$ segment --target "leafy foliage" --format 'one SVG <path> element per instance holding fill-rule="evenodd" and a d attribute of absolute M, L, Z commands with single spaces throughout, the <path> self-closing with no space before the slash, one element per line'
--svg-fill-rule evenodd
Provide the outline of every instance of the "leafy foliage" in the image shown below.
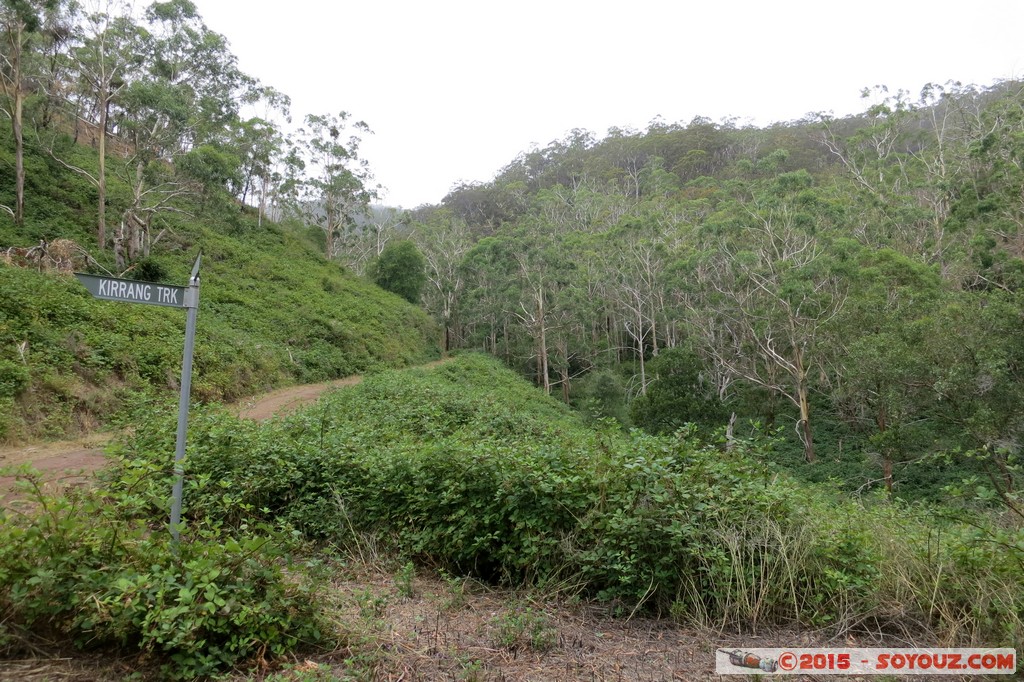
<path fill-rule="evenodd" d="M 317 645 L 328 631 L 320 620 L 312 574 L 291 563 L 290 554 L 296 547 L 293 537 L 265 525 L 229 534 L 214 525 L 206 525 L 178 547 L 171 547 L 166 532 L 157 532 L 141 519 L 128 518 L 100 494 L 87 492 L 69 497 L 50 497 L 42 494 L 31 475 L 25 485 L 40 510 L 28 515 L 0 512 L 0 615 L 0 650 L 16 650 L 28 631 L 68 636 L 78 647 L 91 649 L 117 647 L 124 651 L 145 653 L 163 662 L 161 675 L 168 679 L 191 679 L 212 674 L 256 656 L 279 656 L 298 647 Z M 116 498 L 130 504 L 130 492 Z"/>
<path fill-rule="evenodd" d="M 707 428 L 714 428 L 726 421 L 725 407 L 714 393 L 714 387 L 709 387 L 701 375 L 701 365 L 698 357 L 683 348 L 671 348 L 663 351 L 649 364 L 649 370 L 656 378 L 645 394 L 635 399 L 630 405 L 630 413 L 634 424 L 654 434 L 666 434 L 674 432 L 688 423 L 700 424 Z"/>
<path fill-rule="evenodd" d="M 387 244 L 371 267 L 369 273 L 370 278 L 380 287 L 398 295 L 412 304 L 418 304 L 427 279 L 425 271 L 425 261 L 414 243 L 406 240 Z"/>
<path fill-rule="evenodd" d="M 935 456 L 980 449 L 1019 451 L 1024 427 L 1020 421 L 1022 269 L 1019 144 L 1024 96 L 1019 80 L 982 87 L 954 83 L 925 85 L 917 99 L 905 91 L 869 90 L 864 113 L 838 120 L 825 115 L 764 128 L 738 127 L 734 120 L 653 121 L 644 131 L 611 130 L 603 140 L 583 129 L 514 158 L 491 182 L 456 187 L 439 207 L 416 211 L 412 238 L 422 243 L 458 235 L 449 252 L 463 254 L 443 304 L 430 306 L 454 347 L 485 348 L 550 392 L 560 386 L 564 400 L 594 410 L 584 396 L 617 375 L 624 377 L 619 401 L 642 428 L 664 434 L 691 420 L 758 422 L 784 435 L 786 453 L 800 446 L 805 462 L 786 457 L 797 475 L 819 481 L 838 474 L 847 490 L 882 488 L 897 498 L 941 500 L 943 487 L 958 478 L 957 467 L 928 467 Z M 689 355 L 686 374 L 658 369 L 661 355 Z"/>
<path fill-rule="evenodd" d="M 562 405 L 542 397 L 492 360 L 465 355 L 436 369 L 381 373 L 298 414 L 267 424 L 244 424 L 223 413 L 208 410 L 195 420 L 186 497 L 190 525 L 217 518 L 232 526 L 271 521 L 285 521 L 309 536 L 355 547 L 366 534 L 425 565 L 510 584 L 567 585 L 626 609 L 653 608 L 703 623 L 792 622 L 848 628 L 868 619 L 900 623 L 921 619 L 961 640 L 994 637 L 1007 642 L 1021 639 L 1020 596 L 1009 586 L 1020 579 L 1020 551 L 986 541 L 986 531 L 936 519 L 930 512 L 873 500 L 858 504 L 790 480 L 762 464 L 770 441 L 736 439 L 728 451 L 700 440 L 690 430 L 663 437 L 621 431 L 606 420 L 592 431 Z M 170 420 L 126 443 L 122 478 L 128 486 L 152 480 L 154 504 L 167 482 L 153 453 L 167 451 L 174 434 Z M 894 614 L 894 603 L 911 610 Z"/>

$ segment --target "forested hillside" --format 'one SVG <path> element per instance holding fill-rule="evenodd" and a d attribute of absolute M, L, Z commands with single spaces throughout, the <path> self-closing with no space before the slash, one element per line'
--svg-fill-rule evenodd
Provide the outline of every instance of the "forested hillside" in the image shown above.
<path fill-rule="evenodd" d="M 376 368 L 420 362 L 436 354 L 437 331 L 426 314 L 333 261 L 338 227 L 362 221 L 374 192 L 366 165 L 357 157 L 358 137 L 338 138 L 348 114 L 311 116 L 285 166 L 275 167 L 285 142 L 275 124 L 250 112 L 288 114 L 288 97 L 239 71 L 223 37 L 208 30 L 189 1 L 153 3 L 141 17 L 115 2 L 92 14 L 64 3 L 0 3 L 2 97 L 0 103 L 7 116 L 0 120 L 0 385 L 0 441 L 61 436 L 92 428 L 147 394 L 175 391 L 181 374 L 184 311 L 93 300 L 69 274 L 73 270 L 184 285 L 197 254 L 203 253 L 193 396 L 200 400 L 234 400 L 282 383 L 318 381 Z"/>
<path fill-rule="evenodd" d="M 441 609 L 415 623 L 423 639 L 403 647 L 386 621 L 387 598 L 411 598 L 417 569 L 447 583 L 454 603 L 468 583 L 523 591 L 513 615 L 486 649 L 506 661 L 572 645 L 525 604 L 555 601 L 603 605 L 600 619 L 647 614 L 662 628 L 693 628 L 705 651 L 727 628 L 742 635 L 783 627 L 802 643 L 1019 647 L 1024 638 L 1021 442 L 1024 428 L 1024 84 L 926 86 L 919 95 L 869 90 L 863 114 L 842 119 L 823 114 L 761 128 L 701 118 L 597 135 L 581 130 L 515 157 L 488 182 L 455 187 L 441 203 L 405 212 L 383 206 L 360 144 L 371 128 L 344 111 L 293 116 L 287 95 L 242 72 L 224 37 L 208 29 L 191 0 L 169 0 L 138 8 L 117 0 L 80 5 L 66 0 L 0 0 L 0 304 L 0 441 L 69 435 L 111 421 L 127 426 L 109 449 L 110 469 L 70 490 L 24 468 L 0 511 L 0 658 L 65 657 L 71 646 L 97 653 L 84 674 L 111 666 L 110 678 L 204 679 L 230 671 L 278 680 L 271 667 L 312 655 L 345 679 L 410 678 L 402 656 L 413 652 L 467 680 L 478 670 L 454 639 L 440 644 Z M 183 475 L 170 469 L 184 322 L 183 311 L 94 300 L 70 275 L 73 270 L 182 285 L 199 253 L 203 254 L 192 417 Z M 380 373 L 292 415 L 259 423 L 239 419 L 215 405 L 274 386 L 403 365 L 470 348 L 431 368 Z M 378 583 L 340 590 L 353 567 L 387 573 L 396 593 L 382 598 Z M 168 490 L 184 488 L 183 522 L 168 529 Z M 337 615 L 354 604 L 358 624 Z"/>
<path fill-rule="evenodd" d="M 917 495 L 970 471 L 982 471 L 964 452 L 982 453 L 1000 486 L 1012 488 L 1014 460 L 1024 434 L 1024 319 L 1021 289 L 1024 284 L 1024 166 L 1024 88 L 1010 81 L 986 88 L 951 84 L 926 87 L 918 97 L 878 89 L 865 94 L 865 113 L 842 120 L 824 114 L 760 129 L 698 118 L 684 124 L 654 120 L 645 131 L 613 130 L 603 139 L 583 130 L 514 158 L 491 182 L 457 187 L 437 206 L 417 210 L 412 235 L 430 263 L 426 305 L 444 327 L 448 346 L 487 349 L 531 377 L 545 390 L 588 409 L 655 432 L 670 432 L 689 421 L 750 432 L 749 420 L 779 431 L 793 447 L 784 460 L 816 479 L 839 474 L 853 489 L 876 486 Z"/>
<path fill-rule="evenodd" d="M 455 187 L 442 203 L 406 213 L 372 205 L 379 192 L 359 145 L 371 127 L 344 111 L 305 115 L 293 132 L 288 95 L 240 71 L 224 37 L 208 29 L 189 0 L 170 0 L 134 13 L 116 1 L 88 11 L 64 2 L 15 3 L 4 9 L 3 127 L 0 240 L 16 262 L 41 240 L 67 239 L 81 266 L 142 279 L 181 278 L 199 249 L 207 250 L 209 312 L 202 323 L 252 327 L 229 361 L 203 366 L 200 395 L 227 399 L 287 377 L 320 378 L 420 354 L 425 333 L 444 349 L 484 348 L 588 413 L 664 434 L 692 421 L 708 428 L 778 433 L 786 443 L 776 458 L 814 480 L 838 476 L 853 489 L 880 487 L 904 496 L 933 495 L 965 473 L 984 475 L 1010 491 L 1024 422 L 1020 409 L 1024 355 L 1021 330 L 1024 94 L 1020 83 L 926 85 L 918 95 L 878 88 L 865 92 L 865 112 L 844 119 L 822 114 L 762 128 L 699 118 L 683 124 L 656 119 L 644 130 L 611 129 L 603 138 L 583 129 L 518 155 L 489 182 Z M 361 286 L 339 274 L 338 265 L 422 303 L 441 328 L 428 330 L 416 316 L 397 324 L 404 332 L 386 334 L 382 305 L 348 319 L 334 314 L 331 294 Z M 27 355 L 58 343 L 37 341 L 22 322 L 8 328 L 4 353 L 6 410 L 29 387 Z M 168 351 L 151 360 L 82 361 L 91 352 L 73 348 L 55 365 L 98 365 L 119 378 L 148 373 L 148 384 L 172 384 Z M 109 402 L 76 384 L 41 381 L 30 384 L 65 397 L 20 407 L 25 423 L 52 420 L 53 406 L 65 411 L 52 431 L 67 430 L 69 403 Z M 32 308 L 12 285 L 11 309 Z M 164 313 L 132 312 L 120 314 L 172 321 Z M 360 326 L 376 320 L 375 341 Z M 287 265 L 294 253 L 311 265 Z"/>

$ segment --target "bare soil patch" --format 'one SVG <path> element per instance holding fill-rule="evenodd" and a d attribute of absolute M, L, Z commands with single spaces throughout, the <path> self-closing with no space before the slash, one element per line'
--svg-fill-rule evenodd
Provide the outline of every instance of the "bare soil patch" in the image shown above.
<path fill-rule="evenodd" d="M 53 489 L 86 484 L 95 477 L 95 472 L 106 466 L 107 460 L 103 453 L 103 448 L 110 438 L 107 434 L 94 433 L 78 440 L 5 447 L 0 450 L 0 467 L 28 465 L 39 471 L 45 487 Z M 6 507 L 20 497 L 14 489 L 16 478 L 12 476 L 0 476 L 0 507 Z"/>
<path fill-rule="evenodd" d="M 333 611 L 342 632 L 350 632 L 357 642 L 347 657 L 366 666 L 375 680 L 696 680 L 714 678 L 715 645 L 705 633 L 677 626 L 668 620 L 613 618 L 610 609 L 524 591 L 499 590 L 471 581 L 425 577 L 406 583 L 399 572 L 395 574 L 366 574 L 337 579 L 333 586 L 338 599 Z M 316 664 L 341 678 L 344 666 L 328 659 Z"/>
<path fill-rule="evenodd" d="M 928 646 L 889 635 L 831 636 L 825 631 L 747 625 L 742 631 L 687 627 L 668 617 L 632 617 L 615 605 L 581 600 L 568 593 L 500 589 L 471 580 L 431 573 L 413 574 L 410 567 L 394 569 L 374 558 L 369 564 L 356 561 L 337 570 L 323 605 L 346 647 L 335 652 L 310 656 L 235 675 L 234 681 L 378 680 L 400 682 L 437 680 L 563 682 L 577 681 L 658 682 L 755 679 L 756 675 L 725 677 L 715 674 L 716 649 L 912 646 Z M 843 680 L 914 679 L 903 677 L 836 676 Z M 795 682 L 829 679 L 807 675 L 788 676 Z M 965 680 L 957 676 L 932 676 L 932 680 Z"/>
<path fill-rule="evenodd" d="M 354 375 L 349 377 L 327 382 L 282 388 L 263 395 L 243 401 L 233 407 L 241 418 L 260 421 L 290 413 L 307 404 L 314 402 L 329 390 L 356 385 L 362 381 L 362 375 Z"/>

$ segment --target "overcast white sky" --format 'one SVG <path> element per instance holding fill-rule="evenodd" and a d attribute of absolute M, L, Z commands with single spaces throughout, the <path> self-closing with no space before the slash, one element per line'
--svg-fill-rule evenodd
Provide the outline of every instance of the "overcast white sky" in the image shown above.
<path fill-rule="evenodd" d="M 878 84 L 919 92 L 924 83 L 954 80 L 983 85 L 1024 74 L 1024 0 L 859 0 L 841 3 L 827 0 L 722 0 L 702 2 L 659 0 L 423 0 L 194 0 L 208 27 L 227 36 L 243 70 L 291 96 L 293 118 L 346 110 L 375 130 L 361 148 L 391 204 L 406 207 L 438 202 L 459 181 L 486 181 L 522 151 L 563 137 L 571 128 L 587 128 L 602 136 L 610 126 L 644 129 L 653 118 L 686 122 L 699 114 L 717 121 L 728 115 L 758 125 L 797 119 L 814 110 L 841 115 L 863 111 L 860 89 Z"/>

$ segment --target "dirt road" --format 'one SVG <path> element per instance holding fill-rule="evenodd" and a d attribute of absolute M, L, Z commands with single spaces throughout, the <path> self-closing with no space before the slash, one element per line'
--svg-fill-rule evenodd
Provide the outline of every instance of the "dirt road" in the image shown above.
<path fill-rule="evenodd" d="M 111 437 L 107 434 L 92 434 L 74 441 L 51 442 L 0 448 L 0 467 L 17 466 L 29 464 L 41 473 L 43 479 L 48 487 L 60 487 L 82 484 L 89 480 L 94 472 L 105 466 L 107 462 L 102 449 Z M 6 505 L 18 496 L 13 492 L 15 477 L 9 476 L 0 476 L 0 508 Z"/>
<path fill-rule="evenodd" d="M 260 421 L 291 412 L 306 404 L 316 401 L 321 395 L 330 390 L 343 387 L 355 385 L 362 381 L 362 375 L 355 375 L 345 378 L 323 383 L 302 385 L 284 388 L 244 401 L 233 406 L 241 418 Z"/>
<path fill-rule="evenodd" d="M 94 433 L 79 439 L 68 441 L 40 443 L 0 448 L 0 467 L 16 466 L 28 464 L 42 473 L 43 479 L 48 487 L 60 487 L 84 484 L 100 469 L 109 463 L 102 450 L 112 437 L 108 434 Z M 327 391 L 342 387 L 356 385 L 362 381 L 361 374 L 328 382 L 287 387 L 259 396 L 242 401 L 232 406 L 239 416 L 246 419 L 261 420 L 291 412 L 306 404 L 314 402 Z M 9 476 L 0 476 L 0 507 L 5 506 L 17 496 L 13 490 L 15 477 Z"/>

